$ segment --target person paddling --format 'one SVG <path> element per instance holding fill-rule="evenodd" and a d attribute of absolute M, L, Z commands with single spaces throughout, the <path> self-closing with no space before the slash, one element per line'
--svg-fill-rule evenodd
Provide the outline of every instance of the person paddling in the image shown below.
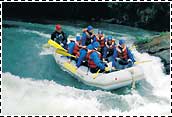
<path fill-rule="evenodd" d="M 88 52 L 86 59 L 87 57 L 88 63 L 89 68 L 90 66 L 90 72 L 92 73 L 96 73 L 100 68 L 100 72 L 109 71 L 109 67 L 107 67 L 107 65 L 101 61 L 101 54 L 102 53 L 98 52 L 98 47 L 99 49 L 100 45 L 98 42 L 94 42 L 93 45 L 93 50 L 89 51 L 89 54 Z"/>
<path fill-rule="evenodd" d="M 67 49 L 67 38 L 66 34 L 62 31 L 62 28 L 60 24 L 58 24 L 55 26 L 55 30 L 51 35 L 51 39 L 62 46 L 63 48 Z"/>
<path fill-rule="evenodd" d="M 119 45 L 116 46 L 116 48 L 114 48 L 114 51 L 112 59 L 112 69 L 116 69 L 119 70 L 127 68 L 132 67 L 135 61 L 135 60 L 132 53 L 131 52 L 125 44 L 125 40 L 121 39 L 120 41 L 119 39 Z"/>
<path fill-rule="evenodd" d="M 77 57 L 79 57 L 79 52 L 81 48 L 81 37 L 80 36 L 76 36 L 76 41 L 73 39 L 71 39 L 69 44 L 68 45 L 68 53 L 73 55 Z"/>
<path fill-rule="evenodd" d="M 93 27 L 91 26 L 89 26 L 85 29 L 83 29 L 82 40 L 82 44 L 83 46 L 87 46 L 93 42 L 96 41 L 96 36 L 95 38 Z"/>
<path fill-rule="evenodd" d="M 96 41 L 99 42 L 101 50 L 100 48 L 100 51 L 102 55 L 104 50 L 105 44 L 105 38 L 103 32 L 104 31 L 98 30 L 98 34 L 96 36 Z"/>
<path fill-rule="evenodd" d="M 113 51 L 115 46 L 115 39 L 112 39 L 114 38 L 110 35 L 109 35 L 106 40 L 104 49 L 103 50 L 103 61 L 107 60 L 108 58 L 109 57 L 113 55 Z"/>
<path fill-rule="evenodd" d="M 88 52 L 93 49 L 93 45 L 91 44 L 90 44 L 86 47 L 83 46 L 81 50 L 79 52 L 79 59 L 78 57 L 77 62 L 76 65 L 78 69 L 86 58 L 87 52 Z"/>

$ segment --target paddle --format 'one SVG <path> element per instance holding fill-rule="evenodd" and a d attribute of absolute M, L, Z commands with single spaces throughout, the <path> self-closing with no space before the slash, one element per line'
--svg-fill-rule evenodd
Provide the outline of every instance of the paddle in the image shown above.
<path fill-rule="evenodd" d="M 54 41 L 50 39 L 48 41 L 48 45 L 49 44 L 54 47 L 58 49 L 60 49 L 64 51 L 68 51 L 66 50 L 60 45 Z"/>
<path fill-rule="evenodd" d="M 50 39 L 48 40 L 48 44 L 56 48 L 57 48 L 56 53 L 60 54 L 64 56 L 68 56 L 76 58 L 76 56 L 72 55 L 67 52 L 67 50 L 66 50 L 62 47 L 60 46 L 62 45 L 60 45 L 54 41 Z"/>
<path fill-rule="evenodd" d="M 77 68 L 71 64 L 67 62 L 65 62 L 64 65 L 64 67 L 70 71 L 70 72 L 75 73 L 76 73 Z"/>
<path fill-rule="evenodd" d="M 100 71 L 100 69 L 94 74 L 93 74 L 92 78 L 93 76 L 93 80 L 94 79 L 97 77 Z"/>
<path fill-rule="evenodd" d="M 100 71 L 100 69 L 95 73 L 93 75 L 93 79 L 95 79 L 98 75 Z M 103 71 L 106 72 L 110 71 L 110 68 L 108 67 L 107 66 L 108 70 Z"/>
<path fill-rule="evenodd" d="M 60 54 L 64 56 L 67 56 L 76 58 L 76 56 L 72 55 L 65 51 L 60 49 L 58 49 L 57 48 L 56 53 Z"/>

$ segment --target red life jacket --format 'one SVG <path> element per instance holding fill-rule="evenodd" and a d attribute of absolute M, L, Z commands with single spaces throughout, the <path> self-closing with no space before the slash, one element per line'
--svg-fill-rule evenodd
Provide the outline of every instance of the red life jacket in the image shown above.
<path fill-rule="evenodd" d="M 80 46 L 79 48 L 78 44 L 75 43 L 74 50 L 73 51 L 73 55 L 79 57 L 80 53 L 79 55 Z"/>
<path fill-rule="evenodd" d="M 115 47 L 117 48 L 118 56 L 120 58 L 126 60 L 128 59 L 128 54 L 126 46 L 125 48 L 121 50 L 119 46 Z"/>
<path fill-rule="evenodd" d="M 112 41 L 108 42 L 110 41 L 107 41 L 107 45 L 110 46 L 115 43 L 115 40 L 113 38 Z M 113 46 L 108 49 L 113 49 L 115 47 Z"/>
<path fill-rule="evenodd" d="M 88 52 L 86 57 L 88 61 L 88 66 L 91 68 L 96 68 L 97 66 L 91 58 L 90 56 L 93 52 L 97 52 L 99 56 L 99 58 L 101 58 L 101 54 L 95 50 L 90 50 L 92 51 Z"/>
<path fill-rule="evenodd" d="M 100 37 L 96 37 L 96 41 L 99 42 L 101 48 L 105 46 L 104 37 L 98 38 Z M 103 38 L 103 39 L 102 40 L 102 38 Z"/>

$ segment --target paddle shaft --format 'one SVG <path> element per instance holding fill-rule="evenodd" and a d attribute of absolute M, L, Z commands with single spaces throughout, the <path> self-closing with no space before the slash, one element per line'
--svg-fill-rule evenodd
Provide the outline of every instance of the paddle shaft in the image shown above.
<path fill-rule="evenodd" d="M 57 49 L 59 49 L 63 50 L 67 52 L 68 51 L 64 49 L 61 45 L 50 39 L 48 40 L 48 44 L 49 44 Z"/>
<path fill-rule="evenodd" d="M 67 56 L 76 58 L 77 57 L 73 55 L 68 53 L 69 52 L 64 51 L 60 49 L 58 49 L 57 48 L 56 53 L 60 54 L 64 56 Z"/>

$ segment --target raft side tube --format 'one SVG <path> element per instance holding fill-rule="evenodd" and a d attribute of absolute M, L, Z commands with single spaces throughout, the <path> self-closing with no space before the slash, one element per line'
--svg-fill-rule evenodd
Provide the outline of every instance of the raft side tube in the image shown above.
<path fill-rule="evenodd" d="M 65 68 L 64 66 L 64 62 L 66 62 L 70 59 L 67 59 L 67 57 L 63 57 L 60 55 L 56 53 L 54 55 L 56 62 L 56 63 L 60 65 L 62 69 L 63 70 L 67 71 L 69 73 L 77 79 L 87 85 L 93 86 L 107 90 L 110 90 L 120 88 L 131 84 L 133 81 L 136 82 L 141 80 L 144 79 L 144 74 L 140 66 L 137 65 L 130 68 L 129 68 L 122 70 L 114 72 L 108 73 L 99 73 L 99 74 L 94 80 L 93 78 L 93 74 L 90 72 L 89 71 L 87 75 L 87 72 L 88 68 L 84 66 L 81 66 L 81 67 L 77 69 L 76 73 L 71 72 L 70 70 Z M 71 63 L 74 67 L 75 65 L 75 61 L 72 61 Z"/>

